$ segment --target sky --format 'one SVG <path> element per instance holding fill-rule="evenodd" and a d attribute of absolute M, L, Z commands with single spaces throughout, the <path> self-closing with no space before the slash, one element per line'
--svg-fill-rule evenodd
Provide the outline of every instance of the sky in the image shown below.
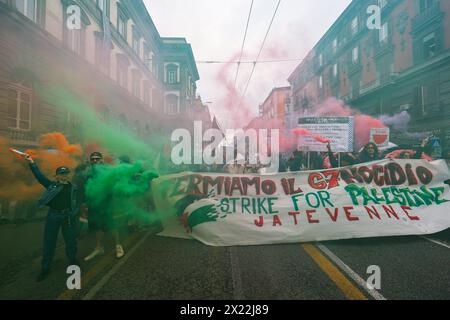
<path fill-rule="evenodd" d="M 223 128 L 241 128 L 253 117 L 258 115 L 258 106 L 262 104 L 273 88 L 289 85 L 287 79 L 301 61 L 257 64 L 246 94 L 242 97 L 254 64 L 241 64 L 236 85 L 235 80 L 237 65 L 240 53 L 246 25 L 252 0 L 143 0 L 161 36 L 166 37 L 185 37 L 192 47 L 196 61 L 212 60 L 230 62 L 229 64 L 205 64 L 197 63 L 200 79 L 197 83 L 197 94 L 209 105 L 211 113 L 216 116 Z M 352 0 L 281 0 L 281 2 L 261 54 L 260 61 L 304 58 L 349 4 Z M 255 61 L 279 0 L 254 0 L 242 61 Z"/>

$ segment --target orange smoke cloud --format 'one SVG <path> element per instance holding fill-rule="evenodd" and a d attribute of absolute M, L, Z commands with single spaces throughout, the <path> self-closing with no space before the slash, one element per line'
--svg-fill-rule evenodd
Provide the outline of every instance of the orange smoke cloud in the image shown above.
<path fill-rule="evenodd" d="M 73 145 L 69 143 L 66 137 L 61 133 L 55 132 L 57 133 L 49 133 L 41 136 L 38 149 L 27 150 L 26 153 L 30 154 L 39 164 L 42 171 L 46 174 L 50 176 L 54 175 L 55 171 L 58 167 L 64 166 L 68 167 L 73 171 L 80 163 L 82 153 L 82 149 L 80 145 L 76 144 Z"/>
<path fill-rule="evenodd" d="M 0 173 L 1 177 L 0 182 L 0 198 L 4 199 L 19 200 L 23 200 L 35 197 L 42 191 L 42 187 L 35 182 L 31 176 L 26 162 L 18 160 L 14 154 L 9 151 L 10 146 L 7 139 L 0 137 Z"/>
<path fill-rule="evenodd" d="M 19 201 L 38 197 L 43 190 L 41 186 L 36 182 L 29 169 L 26 161 L 17 159 L 9 150 L 10 144 L 8 140 L 4 138 L 0 138 L 0 170 L 2 178 L 0 182 L 0 198 Z M 82 149 L 80 145 L 76 144 L 70 144 L 65 136 L 61 133 L 56 132 L 43 135 L 40 139 L 38 148 L 24 151 L 35 159 L 43 173 L 51 179 L 55 172 L 56 168 L 63 166 L 67 166 L 73 171 L 79 165 L 82 154 Z"/>

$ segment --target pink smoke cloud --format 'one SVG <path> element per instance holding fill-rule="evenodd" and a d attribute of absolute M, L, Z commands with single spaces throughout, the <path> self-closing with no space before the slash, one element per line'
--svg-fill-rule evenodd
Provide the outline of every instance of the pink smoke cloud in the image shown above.
<path fill-rule="evenodd" d="M 344 104 L 344 102 L 335 98 L 330 98 L 326 100 L 326 101 L 314 108 L 312 112 L 314 116 L 322 117 L 331 116 L 341 116 L 343 117 L 354 116 L 354 134 L 356 142 L 356 146 L 358 149 L 368 143 L 370 139 L 370 128 L 384 128 L 386 127 L 381 120 L 368 115 L 363 114 L 359 111 L 354 109 Z"/>

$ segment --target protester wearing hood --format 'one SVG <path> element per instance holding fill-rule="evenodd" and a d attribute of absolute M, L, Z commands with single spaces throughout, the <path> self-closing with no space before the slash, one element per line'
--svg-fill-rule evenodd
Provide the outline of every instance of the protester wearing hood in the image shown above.
<path fill-rule="evenodd" d="M 294 172 L 301 171 L 303 167 L 303 161 L 302 154 L 300 151 L 296 150 L 288 161 L 287 164 L 290 172 Z"/>
<path fill-rule="evenodd" d="M 431 156 L 429 155 L 431 155 L 433 151 L 432 140 L 431 142 L 431 137 L 425 138 L 422 142 L 420 147 L 416 149 L 416 152 L 413 158 L 414 159 L 421 159 L 429 161 L 431 161 L 433 160 Z"/>
<path fill-rule="evenodd" d="M 282 154 L 280 152 L 279 157 L 279 170 L 278 170 L 280 173 L 287 172 L 287 162 L 284 158 Z"/>
<path fill-rule="evenodd" d="M 370 162 L 375 161 L 380 159 L 379 152 L 379 150 L 376 144 L 372 142 L 369 142 L 364 146 L 362 151 L 359 153 L 358 160 L 361 163 Z"/>

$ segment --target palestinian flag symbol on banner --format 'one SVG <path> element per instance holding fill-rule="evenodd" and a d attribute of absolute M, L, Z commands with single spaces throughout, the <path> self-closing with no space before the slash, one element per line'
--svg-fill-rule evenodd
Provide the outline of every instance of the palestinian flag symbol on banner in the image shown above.
<path fill-rule="evenodd" d="M 214 196 L 211 192 L 207 197 L 203 196 L 187 195 L 179 200 L 175 203 L 176 213 L 178 219 L 182 224 L 185 229 L 186 229 L 187 233 L 191 233 L 193 228 L 198 225 L 209 222 L 215 222 L 219 219 L 225 218 L 227 214 L 220 214 L 217 208 L 219 205 L 219 200 L 212 197 Z"/>
<path fill-rule="evenodd" d="M 208 195 L 200 194 L 194 194 L 186 191 L 188 185 L 186 179 L 179 179 L 183 174 L 162 177 L 155 181 L 155 185 L 152 185 L 156 204 L 160 203 L 162 212 L 174 218 L 175 219 L 165 219 L 167 226 L 171 230 L 172 221 L 178 226 L 182 226 L 189 235 L 194 227 L 207 222 L 215 222 L 226 217 L 227 213 L 221 213 L 220 206 L 220 200 L 215 197 L 215 190 L 211 190 Z"/>

